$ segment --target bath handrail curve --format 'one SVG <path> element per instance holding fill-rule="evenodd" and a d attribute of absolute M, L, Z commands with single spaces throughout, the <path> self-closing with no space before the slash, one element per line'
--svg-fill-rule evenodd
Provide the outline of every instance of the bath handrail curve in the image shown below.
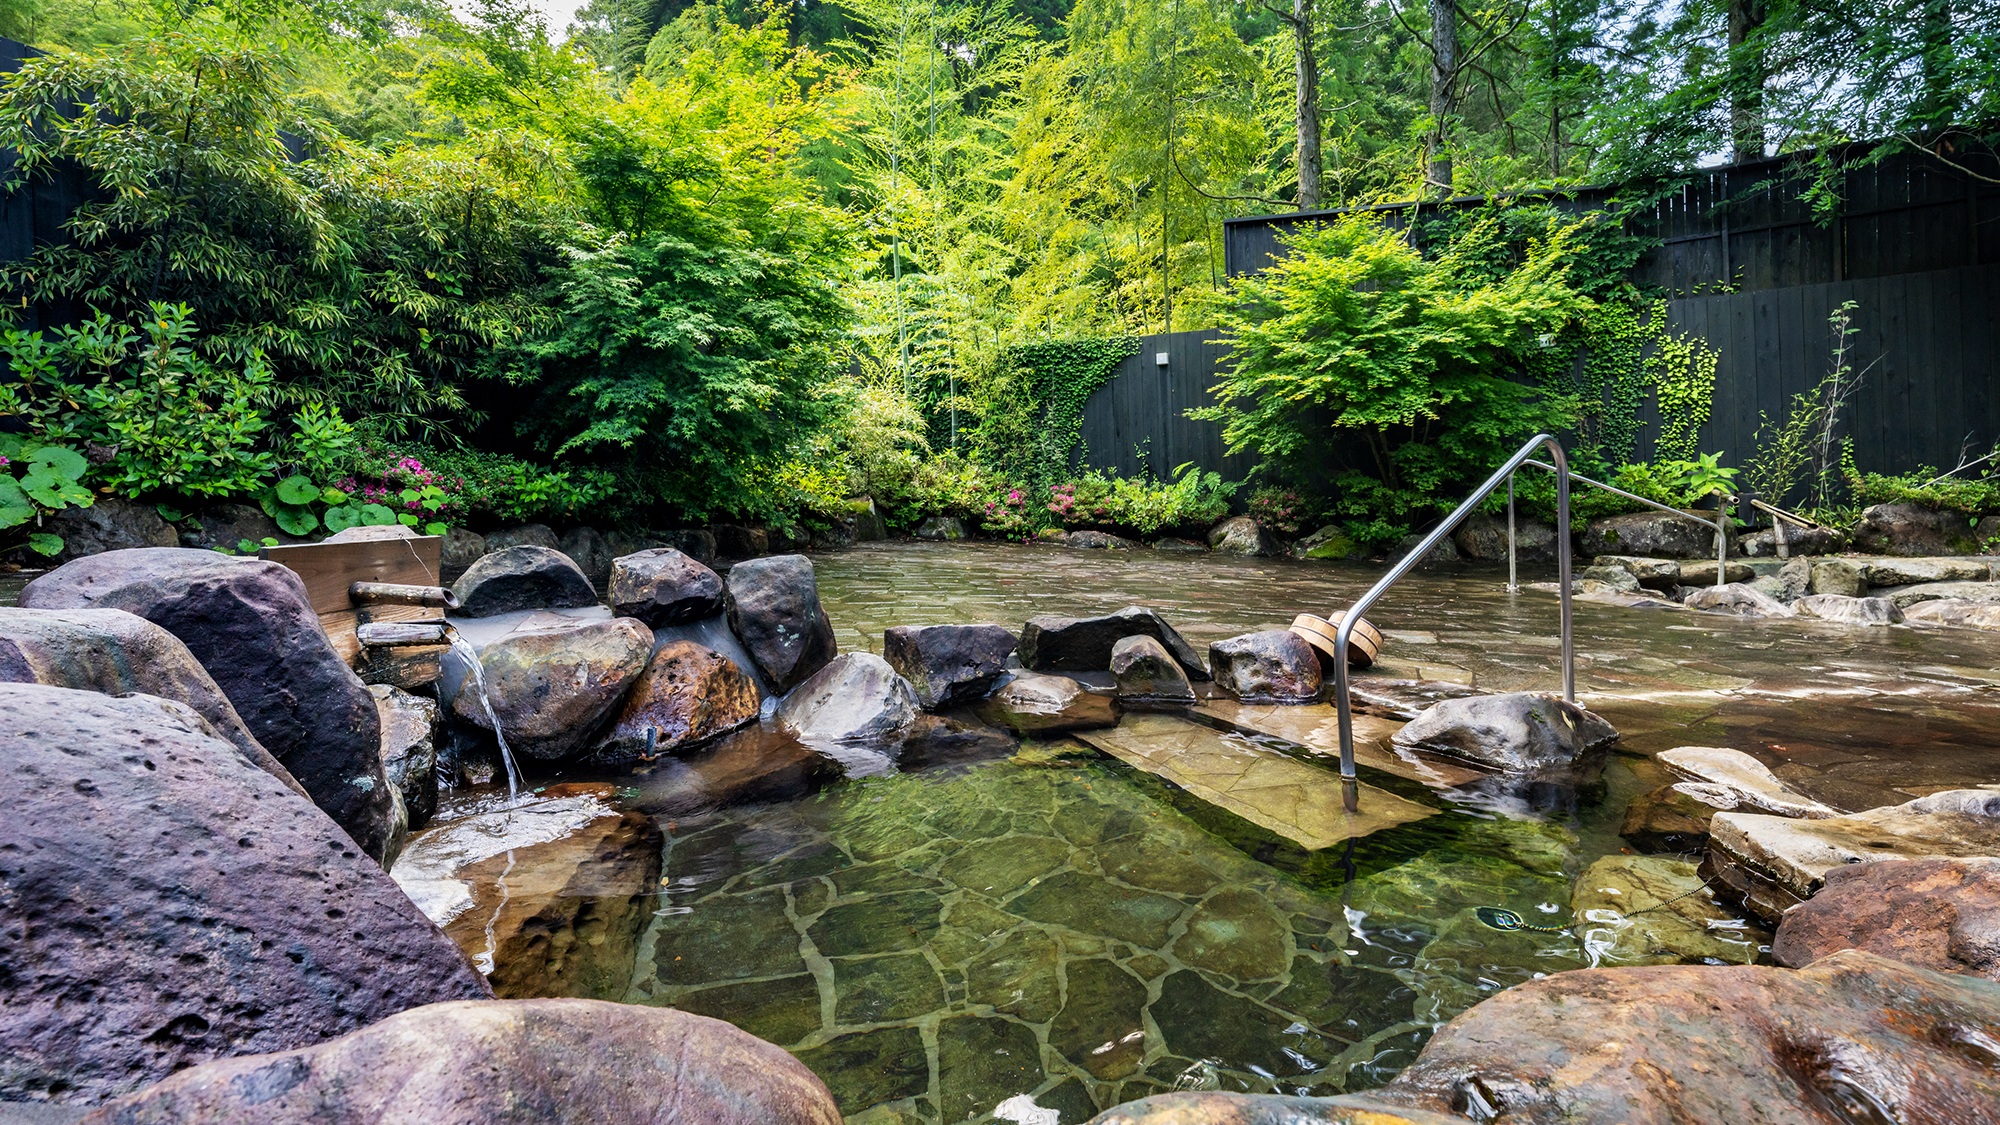
<path fill-rule="evenodd" d="M 1421 543 L 1390 568 L 1389 572 L 1347 609 L 1336 631 L 1333 656 L 1335 696 L 1340 744 L 1340 767 L 1343 780 L 1353 784 L 1357 777 L 1355 761 L 1347 656 L 1351 633 L 1364 614 L 1388 589 L 1426 559 L 1432 549 L 1472 513 L 1478 503 L 1502 485 L 1510 483 L 1510 476 L 1537 451 L 1546 446 L 1554 465 L 1557 488 L 1557 508 L 1560 620 L 1564 700 L 1574 703 L 1575 693 L 1571 546 L 1569 541 L 1570 475 L 1562 446 L 1554 436 L 1545 432 L 1532 438 L 1435 528 Z M 1351 784 L 1348 801 L 1352 807 L 1353 796 Z"/>

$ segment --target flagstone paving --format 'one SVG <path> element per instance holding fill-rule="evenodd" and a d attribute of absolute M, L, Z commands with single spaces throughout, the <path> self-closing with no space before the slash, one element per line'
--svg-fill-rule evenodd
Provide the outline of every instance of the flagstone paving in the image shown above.
<path fill-rule="evenodd" d="M 1003 1101 L 1026 1094 L 1064 1125 L 1081 1122 L 1111 1104 L 1179 1087 L 1329 1094 L 1384 1082 L 1412 1059 L 1435 1025 L 1500 986 L 1535 972 L 1579 965 L 1585 953 L 1575 940 L 1545 934 L 1523 940 L 1466 926 L 1474 906 L 1498 905 L 1534 916 L 1539 904 L 1567 901 L 1574 836 L 1551 825 L 1434 812 L 1374 789 L 1363 794 L 1411 819 L 1369 821 L 1377 836 L 1353 838 L 1346 825 L 1316 829 L 1342 846 L 1318 853 L 1294 847 L 1300 871 L 1288 875 L 1248 853 L 1267 853 L 1279 836 L 1229 818 L 1218 821 L 1194 792 L 1098 756 L 1024 768 L 1005 761 L 856 780 L 795 803 L 731 810 L 672 824 L 664 869 L 662 906 L 643 940 L 628 1002 L 668 1005 L 734 1022 L 788 1048 L 827 1080 L 851 1123 L 986 1122 Z M 1245 789 L 1239 783 L 1270 771 L 1269 750 L 1215 744 L 1200 752 L 1248 759 L 1233 775 L 1242 793 L 1265 794 L 1304 784 L 1289 777 Z M 1128 716 L 1127 725 L 1186 740 L 1192 724 Z M 1449 839 L 1470 861 L 1441 865 L 1419 852 Z M 1298 761 L 1338 802 L 1338 777 Z M 1385 858 L 1370 862 L 1366 845 L 1381 837 Z"/>

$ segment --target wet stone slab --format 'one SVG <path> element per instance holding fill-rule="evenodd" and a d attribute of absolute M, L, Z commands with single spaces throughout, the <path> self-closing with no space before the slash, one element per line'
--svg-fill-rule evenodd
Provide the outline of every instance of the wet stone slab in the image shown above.
<path fill-rule="evenodd" d="M 1079 738 L 1123 761 L 1174 782 L 1207 802 L 1313 850 L 1331 847 L 1348 839 L 1427 817 L 1433 810 L 1363 783 L 1357 812 L 1346 811 L 1339 775 L 1258 746 L 1239 734 L 1226 734 L 1170 714 L 1131 715 L 1115 730 L 1082 732 Z"/>

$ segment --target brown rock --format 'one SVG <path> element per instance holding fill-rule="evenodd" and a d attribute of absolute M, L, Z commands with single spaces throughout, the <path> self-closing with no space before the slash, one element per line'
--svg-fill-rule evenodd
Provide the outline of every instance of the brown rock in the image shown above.
<path fill-rule="evenodd" d="M 1118 697 L 1126 699 L 1191 702 L 1196 697 L 1185 672 L 1161 643 L 1152 637 L 1140 635 L 1122 638 L 1113 647 L 1109 669 L 1116 678 Z"/>
<path fill-rule="evenodd" d="M 35 685 L 0 684 L 0 745 L 5 748 L 8 782 L 0 788 L 0 977 L 6 995 L 0 1016 L 0 1101 L 99 1102 L 208 1059 L 315 1044 L 419 1004 L 487 995 L 483 980 L 399 889 L 326 815 L 208 730 L 202 718 L 186 706 L 141 695 L 118 699 L 93 692 Z"/>
<path fill-rule="evenodd" d="M 1108 668 L 1114 643 L 1127 636 L 1144 635 L 1157 639 L 1195 681 L 1207 680 L 1211 676 L 1195 649 L 1155 609 L 1132 605 L 1111 614 L 1092 618 L 1078 618 L 1055 615 L 1039 615 L 1028 620 L 1021 631 L 1018 652 L 1022 666 L 1033 671 L 1103 671 Z"/>
<path fill-rule="evenodd" d="M 1707 846 L 1710 818 L 1717 812 L 1736 808 L 1734 795 L 1718 787 L 1689 782 L 1659 787 L 1640 795 L 1628 805 L 1619 834 L 1642 852 L 1654 853 L 1699 851 Z"/>
<path fill-rule="evenodd" d="M 1801 820 L 1736 811 L 1719 813 L 1712 819 L 1709 852 L 1702 871 L 1742 899 L 1747 909 L 1774 923 L 1794 906 L 1818 892 L 1827 873 L 1849 865 L 1889 859 L 1990 856 L 2000 844 L 2000 792 L 1989 790 L 1947 790 L 1898 805 L 1823 819 Z"/>
<path fill-rule="evenodd" d="M 646 667 L 654 646 L 651 630 L 634 619 L 620 618 L 560 631 L 509 636 L 484 648 L 480 655 L 487 698 L 512 750 L 518 755 L 541 759 L 561 759 L 578 753 Z M 452 703 L 456 716 L 485 730 L 493 730 L 493 722 L 474 690 L 459 690 Z"/>
<path fill-rule="evenodd" d="M 485 538 L 488 552 L 497 552 L 521 545 L 530 545 L 553 550 L 561 550 L 560 540 L 551 527 L 541 524 L 526 524 L 490 532 Z"/>
<path fill-rule="evenodd" d="M 531 544 L 521 544 L 493 549 L 470 566 L 451 587 L 462 605 L 458 612 L 464 617 L 482 617 L 532 609 L 585 607 L 598 604 L 597 590 L 571 558 L 552 548 Z M 488 539 L 489 545 L 499 540 L 497 535 Z"/>
<path fill-rule="evenodd" d="M 471 888 L 473 903 L 444 926 L 445 932 L 485 974 L 497 996 L 512 998 L 567 996 L 609 1000 L 622 999 L 629 986 L 639 938 L 655 909 L 662 858 L 662 833 L 651 817 L 608 809 L 605 813 L 555 840 L 519 847 L 469 863 L 452 874 Z"/>
<path fill-rule="evenodd" d="M 438 799 L 437 762 L 437 735 L 442 714 L 436 700 L 389 685 L 371 685 L 368 689 L 377 704 L 382 730 L 381 755 L 385 774 L 401 795 L 412 831 L 425 826 L 435 812 Z"/>
<path fill-rule="evenodd" d="M 410 1011 L 329 1043 L 283 1054 L 235 1058 L 187 1070 L 147 1090 L 102 1108 L 85 1120 L 91 1125 L 328 1125 L 332 1123 L 424 1122 L 428 1125 L 664 1125 L 840 1125 L 840 1115 L 823 1083 L 788 1053 L 718 1020 L 667 1009 L 575 999 L 440 1003 Z"/>
<path fill-rule="evenodd" d="M 1772 958 L 1778 965 L 1800 968 L 1843 949 L 1856 949 L 1939 972 L 1965 973 L 2000 981 L 2000 858 L 1885 860 L 1829 870 L 1822 888 L 1808 901 L 1786 913 L 1772 945 Z"/>
<path fill-rule="evenodd" d="M 655 651 L 645 669 L 626 694 L 624 704 L 592 756 L 599 760 L 649 760 L 660 754 L 681 753 L 758 719 L 761 697 L 753 680 L 731 660 L 701 645 L 685 640 L 667 642 Z"/>
<path fill-rule="evenodd" d="M 1854 1125 L 1864 1122 L 2000 1123 L 2000 1089 L 1986 1030 L 2000 1022 L 2000 986 L 1975 978 L 1932 972 L 1850 949 L 1796 971 L 1758 966 L 1662 966 L 1568 971 L 1516 985 L 1471 1008 L 1438 1032 L 1413 1065 L 1372 1096 L 1381 1102 L 1514 1125 Z"/>

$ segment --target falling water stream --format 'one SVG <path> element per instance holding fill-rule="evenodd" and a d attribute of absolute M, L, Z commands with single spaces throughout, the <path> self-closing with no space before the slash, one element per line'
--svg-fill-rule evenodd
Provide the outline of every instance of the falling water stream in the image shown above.
<path fill-rule="evenodd" d="M 473 684 L 496 739 L 506 774 L 510 800 L 518 798 L 520 793 L 520 779 L 516 764 L 492 705 L 484 683 L 481 659 L 476 649 L 460 635 L 455 628 L 448 626 L 451 650 L 465 660 Z"/>

